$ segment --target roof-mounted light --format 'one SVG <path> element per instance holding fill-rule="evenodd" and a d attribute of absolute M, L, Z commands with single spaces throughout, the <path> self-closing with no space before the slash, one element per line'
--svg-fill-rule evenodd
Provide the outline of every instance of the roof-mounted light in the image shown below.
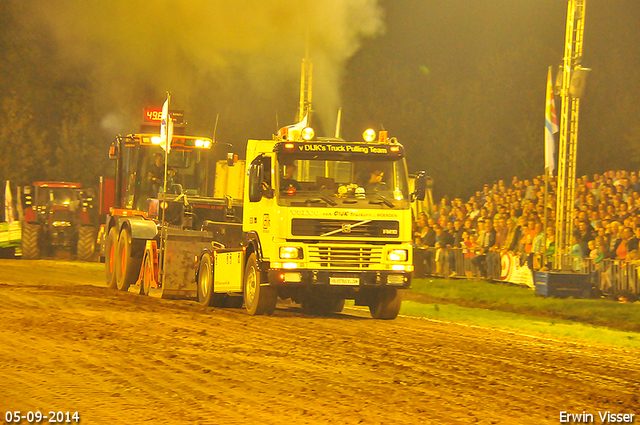
<path fill-rule="evenodd" d="M 313 139 L 314 135 L 315 135 L 314 130 L 310 127 L 306 127 L 302 130 L 301 135 L 301 136 L 304 140 L 308 140 L 306 141 Z"/>
<path fill-rule="evenodd" d="M 151 143 L 155 145 L 158 145 L 162 143 L 160 136 L 154 136 L 152 137 L 151 138 Z"/>
<path fill-rule="evenodd" d="M 368 129 L 364 131 L 362 135 L 364 140 L 367 142 L 371 142 L 375 140 L 376 138 L 376 134 L 374 130 L 372 129 Z"/>
<path fill-rule="evenodd" d="M 287 143 L 284 145 L 285 149 L 293 149 L 295 145 L 292 143 Z"/>

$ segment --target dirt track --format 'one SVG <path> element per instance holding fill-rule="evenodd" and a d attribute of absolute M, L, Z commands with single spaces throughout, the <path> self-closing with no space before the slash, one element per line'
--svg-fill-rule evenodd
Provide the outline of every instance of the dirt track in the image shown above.
<path fill-rule="evenodd" d="M 606 410 L 617 413 L 640 414 L 640 351 L 529 337 L 490 329 L 404 318 L 393 321 L 376 321 L 354 309 L 330 318 L 305 317 L 295 308 L 280 307 L 272 317 L 249 317 L 244 311 L 203 308 L 191 301 L 169 301 L 106 290 L 99 266 L 65 263 L 0 260 L 0 411 L 3 421 L 6 410 L 79 412 L 82 424 L 227 424 L 332 423 L 399 424 L 452 423 L 559 424 L 559 411 L 594 413 Z"/>

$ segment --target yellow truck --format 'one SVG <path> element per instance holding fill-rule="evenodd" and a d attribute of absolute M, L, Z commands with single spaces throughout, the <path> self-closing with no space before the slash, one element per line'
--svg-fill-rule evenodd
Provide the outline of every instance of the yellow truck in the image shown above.
<path fill-rule="evenodd" d="M 356 305 L 368 306 L 373 318 L 394 319 L 401 308 L 401 290 L 410 287 L 412 270 L 411 201 L 424 199 L 427 182 L 425 173 L 417 173 L 414 192 L 409 191 L 404 147 L 384 132 L 365 131 L 364 141 L 350 142 L 337 138 L 315 139 L 311 128 L 294 125 L 283 129 L 271 140 L 249 140 L 247 145 L 243 203 L 242 237 L 241 246 L 236 248 L 213 242 L 198 255 L 196 270 L 198 301 L 206 305 L 213 305 L 223 297 L 243 297 L 246 310 L 251 315 L 270 314 L 274 311 L 278 297 L 300 303 L 305 312 L 319 315 L 342 311 L 345 299 L 354 299 Z"/>

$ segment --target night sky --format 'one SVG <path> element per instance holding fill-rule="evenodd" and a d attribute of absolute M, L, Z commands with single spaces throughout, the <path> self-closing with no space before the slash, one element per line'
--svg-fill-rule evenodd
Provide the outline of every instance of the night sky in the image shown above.
<path fill-rule="evenodd" d="M 0 178 L 78 178 L 93 186 L 109 168 L 106 148 L 115 134 L 137 132 L 143 106 L 161 106 L 167 90 L 172 92 L 173 108 L 185 110 L 190 132 L 212 137 L 216 116 L 220 116 L 216 137 L 241 149 L 249 138 L 267 138 L 281 126 L 293 123 L 298 103 L 300 61 L 307 51 L 314 65 L 314 126 L 318 135 L 332 135 L 338 106 L 343 108 L 343 137 L 356 140 L 366 127 L 384 128 L 406 146 L 410 171 L 425 170 L 435 179 L 436 193 L 468 196 L 475 188 L 498 179 L 527 178 L 543 173 L 544 108 L 547 67 L 552 66 L 555 74 L 562 61 L 567 2 L 559 0 L 372 0 L 264 1 L 196 0 L 188 2 L 126 0 L 97 3 L 75 0 L 0 0 L 0 99 L 0 147 L 6 153 L 0 161 Z M 581 105 L 578 156 L 578 174 L 640 168 L 640 6 L 637 0 L 587 0 L 583 67 L 592 68 Z M 62 166 L 67 154 L 80 155 L 84 168 Z M 28 148 L 16 149 L 16 140 Z M 48 153 L 38 157 L 39 146 Z"/>

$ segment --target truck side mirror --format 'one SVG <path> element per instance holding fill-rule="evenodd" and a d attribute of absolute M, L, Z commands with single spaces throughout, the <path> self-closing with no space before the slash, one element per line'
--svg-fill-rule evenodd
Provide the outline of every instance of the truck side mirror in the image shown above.
<path fill-rule="evenodd" d="M 232 153 L 227 153 L 227 165 L 230 167 L 234 166 L 237 161 L 238 157 Z"/>
<path fill-rule="evenodd" d="M 428 180 L 430 180 L 425 171 L 421 171 L 416 173 L 415 182 L 415 189 L 411 197 L 415 200 L 424 201 L 426 194 Z"/>
<path fill-rule="evenodd" d="M 119 150 L 120 144 L 122 140 L 122 136 L 118 135 L 115 140 L 110 146 L 109 151 L 109 159 L 118 159 L 119 154 Z"/>

